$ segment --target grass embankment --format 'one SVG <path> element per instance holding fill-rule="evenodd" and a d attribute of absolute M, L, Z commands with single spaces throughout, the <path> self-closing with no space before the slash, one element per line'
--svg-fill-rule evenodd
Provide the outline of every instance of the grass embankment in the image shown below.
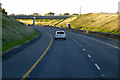
<path fill-rule="evenodd" d="M 62 20 L 64 19 L 36 19 L 35 21 L 35 25 L 41 25 L 39 24 L 45 25 L 50 24 L 48 25 L 53 25 L 61 21 Z M 29 24 L 33 24 L 33 23 L 32 19 L 16 19 L 19 21 L 28 25 Z"/>
<path fill-rule="evenodd" d="M 21 44 L 31 39 L 37 35 L 37 32 L 34 30 L 26 26 L 13 18 L 10 17 L 4 14 L 2 14 L 2 50 L 3 52 L 9 49 L 11 49 L 11 48 Z"/>
<path fill-rule="evenodd" d="M 83 30 L 89 30 L 93 31 L 104 32 L 111 33 L 120 34 L 120 30 L 118 30 L 118 14 L 116 13 L 112 14 L 102 13 L 90 13 L 88 14 L 83 14 L 78 16 L 74 16 L 69 18 L 57 25 L 57 27 L 61 25 L 65 27 L 66 27 L 66 24 L 69 23 L 70 23 L 72 28 L 75 28 Z"/>

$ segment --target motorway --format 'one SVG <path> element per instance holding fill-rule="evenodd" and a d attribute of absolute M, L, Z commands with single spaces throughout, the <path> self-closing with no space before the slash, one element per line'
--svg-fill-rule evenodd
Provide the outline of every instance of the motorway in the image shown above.
<path fill-rule="evenodd" d="M 54 28 L 46 27 L 41 27 L 35 26 L 37 27 L 31 27 L 39 30 L 41 35 L 40 39 L 35 42 L 31 45 L 14 55 L 10 57 L 2 62 L 2 77 L 5 78 L 118 78 L 118 50 L 120 50 L 120 49 L 117 44 L 118 44 L 117 41 L 112 40 L 99 37 L 82 34 L 75 33 L 68 31 L 65 30 L 67 36 L 67 40 L 63 40 L 61 39 L 55 40 L 54 37 L 54 32 L 59 29 Z"/>

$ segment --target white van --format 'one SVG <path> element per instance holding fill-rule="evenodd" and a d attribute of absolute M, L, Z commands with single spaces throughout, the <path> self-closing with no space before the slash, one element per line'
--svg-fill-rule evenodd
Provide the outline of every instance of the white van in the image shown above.
<path fill-rule="evenodd" d="M 67 23 L 66 28 L 71 29 L 71 27 L 69 23 Z"/>

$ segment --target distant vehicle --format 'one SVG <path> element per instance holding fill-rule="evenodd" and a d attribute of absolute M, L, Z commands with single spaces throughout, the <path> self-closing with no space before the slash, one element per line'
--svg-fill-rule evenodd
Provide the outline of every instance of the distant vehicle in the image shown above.
<path fill-rule="evenodd" d="M 60 29 L 64 28 L 62 27 L 64 26 L 59 26 Z"/>
<path fill-rule="evenodd" d="M 56 31 L 55 36 L 55 40 L 59 39 L 63 39 L 66 40 L 66 35 L 64 31 Z"/>
<path fill-rule="evenodd" d="M 39 25 L 42 26 L 42 24 Z"/>
<path fill-rule="evenodd" d="M 29 23 L 28 26 L 31 26 Z"/>
<path fill-rule="evenodd" d="M 33 26 L 33 24 L 28 24 L 28 26 Z"/>
<path fill-rule="evenodd" d="M 49 26 L 49 24 L 46 25 Z"/>
<path fill-rule="evenodd" d="M 71 29 L 71 27 L 69 23 L 68 22 L 66 28 Z"/>
<path fill-rule="evenodd" d="M 54 26 L 56 25 L 51 25 Z"/>

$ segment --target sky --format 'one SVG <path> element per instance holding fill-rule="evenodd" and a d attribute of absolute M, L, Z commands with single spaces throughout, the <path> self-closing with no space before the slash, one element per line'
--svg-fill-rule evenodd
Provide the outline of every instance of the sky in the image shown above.
<path fill-rule="evenodd" d="M 118 12 L 118 3 L 120 0 L 0 0 L 0 3 L 2 3 L 2 8 L 6 8 L 4 9 L 6 10 L 8 14 L 13 14 L 11 13 L 18 14 L 27 14 L 27 15 L 29 14 L 38 13 L 42 15 L 43 15 L 49 12 L 54 12 L 56 16 L 57 15 L 60 14 L 69 13 L 71 14 L 76 13 L 80 14 L 80 6 L 81 8 L 81 12 L 82 14 L 93 13 L 105 12 L 106 13 L 114 13 Z"/>

